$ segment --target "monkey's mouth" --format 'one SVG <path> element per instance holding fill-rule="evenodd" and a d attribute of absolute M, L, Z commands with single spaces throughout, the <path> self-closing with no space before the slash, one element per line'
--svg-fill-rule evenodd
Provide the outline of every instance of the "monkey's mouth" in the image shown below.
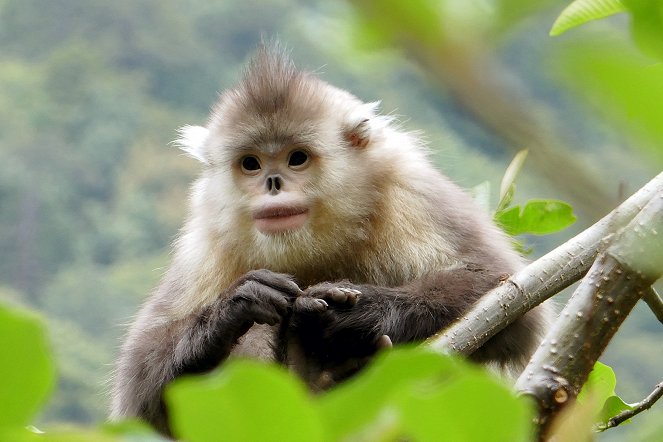
<path fill-rule="evenodd" d="M 261 233 L 270 234 L 294 230 L 301 228 L 306 222 L 308 218 L 309 212 L 308 208 L 304 207 L 290 206 L 269 206 L 253 212 L 253 217 L 256 227 Z"/>

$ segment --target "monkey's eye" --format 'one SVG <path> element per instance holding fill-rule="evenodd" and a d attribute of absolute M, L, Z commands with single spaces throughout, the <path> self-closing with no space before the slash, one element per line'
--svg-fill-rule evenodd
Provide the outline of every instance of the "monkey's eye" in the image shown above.
<path fill-rule="evenodd" d="M 257 171 L 261 169 L 261 166 L 259 161 L 257 157 L 253 156 L 247 156 L 243 158 L 242 157 L 241 164 L 242 170 L 248 172 L 253 172 Z"/>
<path fill-rule="evenodd" d="M 301 150 L 294 150 L 290 155 L 288 161 L 288 166 L 296 168 L 306 165 L 309 159 L 309 155 L 305 151 Z"/>

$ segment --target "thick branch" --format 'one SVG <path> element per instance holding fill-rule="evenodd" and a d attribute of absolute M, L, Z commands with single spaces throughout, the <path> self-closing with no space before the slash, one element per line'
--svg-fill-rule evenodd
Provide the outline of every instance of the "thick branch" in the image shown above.
<path fill-rule="evenodd" d="M 633 307 L 646 291 L 663 273 L 663 193 L 653 197 L 641 212 L 624 228 L 606 251 L 597 259 L 524 371 L 516 383 L 516 389 L 535 398 L 539 406 L 539 420 L 543 435 L 554 417 L 572 399 L 576 397 L 598 358 Z"/>
<path fill-rule="evenodd" d="M 578 280 L 585 274 L 597 255 L 602 240 L 632 220 L 635 216 L 654 195 L 663 195 L 663 173 L 661 173 L 612 212 L 591 227 L 510 277 L 505 283 L 494 289 L 481 299 L 463 318 L 428 340 L 428 344 L 434 349 L 441 352 L 451 351 L 467 355 L 471 354 L 499 331 L 534 307 Z"/>
<path fill-rule="evenodd" d="M 602 431 L 617 426 L 623 422 L 650 408 L 651 406 L 663 396 L 663 381 L 654 388 L 656 389 L 640 402 L 634 405 L 632 409 L 626 410 L 611 418 L 610 418 L 606 424 L 599 427 L 598 430 Z"/>

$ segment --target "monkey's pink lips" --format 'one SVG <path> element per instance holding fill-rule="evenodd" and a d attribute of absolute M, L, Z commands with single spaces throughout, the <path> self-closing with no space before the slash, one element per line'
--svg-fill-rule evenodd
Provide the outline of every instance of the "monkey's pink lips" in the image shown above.
<path fill-rule="evenodd" d="M 261 232 L 267 234 L 282 232 L 299 229 L 305 224 L 308 218 L 308 209 L 305 207 L 276 206 L 264 208 L 253 213 L 253 219 L 255 220 L 256 228 Z"/>

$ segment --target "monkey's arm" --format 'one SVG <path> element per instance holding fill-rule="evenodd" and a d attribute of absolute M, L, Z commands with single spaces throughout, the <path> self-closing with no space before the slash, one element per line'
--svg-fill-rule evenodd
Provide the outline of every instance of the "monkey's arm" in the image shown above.
<path fill-rule="evenodd" d="M 325 283 L 310 287 L 302 298 L 295 300 L 295 311 L 291 323 L 291 339 L 307 365 L 304 375 L 310 383 L 316 375 L 325 371 L 331 372 L 336 381 L 351 374 L 377 349 L 380 337 L 387 334 L 394 343 L 414 342 L 426 339 L 460 317 L 467 311 L 476 300 L 500 282 L 502 275 L 495 272 L 466 267 L 437 272 L 403 286 L 393 288 L 368 285 L 356 285 L 349 282 Z M 472 358 L 481 362 L 493 361 L 501 364 L 514 363 L 519 366 L 529 357 L 537 338 L 535 331 L 539 327 L 540 313 L 534 311 L 517 321 L 485 344 Z M 329 307 L 323 310 L 308 305 L 311 298 L 320 298 L 328 301 Z M 352 292 L 346 291 L 347 297 L 339 296 L 338 288 L 350 289 L 360 292 L 354 304 Z"/>
<path fill-rule="evenodd" d="M 140 314 L 122 350 L 115 377 L 112 418 L 139 417 L 149 422 L 162 432 L 168 433 L 166 410 L 163 403 L 162 394 L 165 385 L 182 374 L 205 372 L 215 367 L 230 355 L 235 344 L 255 323 L 274 325 L 278 323 L 287 315 L 293 297 L 302 292 L 290 277 L 265 270 L 260 270 L 248 273 L 234 283 L 211 304 L 200 311 L 175 320 L 169 320 L 161 301 L 157 300 L 147 304 Z"/>

